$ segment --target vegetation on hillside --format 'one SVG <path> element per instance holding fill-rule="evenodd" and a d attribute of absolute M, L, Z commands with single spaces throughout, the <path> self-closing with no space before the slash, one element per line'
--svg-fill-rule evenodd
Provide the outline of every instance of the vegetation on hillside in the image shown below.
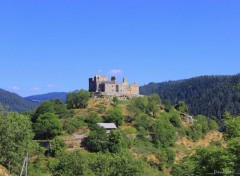
<path fill-rule="evenodd" d="M 54 100 L 43 102 L 36 110 L 22 114 L 6 112 L 3 107 L 0 107 L 0 164 L 7 169 L 13 175 L 19 175 L 21 168 L 23 157 L 29 152 L 29 159 L 28 174 L 34 176 L 51 175 L 56 176 L 67 175 L 71 176 L 80 175 L 86 176 L 93 175 L 130 175 L 142 176 L 149 175 L 176 175 L 180 176 L 189 175 L 204 175 L 215 172 L 228 173 L 235 171 L 239 171 L 240 152 L 239 147 L 240 130 L 239 121 L 240 117 L 231 115 L 229 112 L 225 114 L 223 139 L 215 138 L 207 143 L 206 147 L 195 147 L 196 145 L 187 148 L 182 145 L 187 140 L 196 143 L 219 129 L 219 124 L 214 119 L 201 115 L 196 116 L 192 124 L 185 121 L 188 111 L 188 106 L 182 101 L 178 102 L 176 106 L 172 106 L 169 102 L 161 100 L 157 94 L 153 94 L 143 97 L 137 97 L 127 101 L 121 101 L 116 98 L 112 99 L 92 99 L 87 91 L 81 90 L 68 93 L 66 105 L 59 100 Z M 100 122 L 108 122 L 115 123 L 119 129 L 113 130 L 109 133 L 103 128 L 96 124 Z M 50 144 L 45 148 L 40 146 L 40 143 Z M 74 138 L 80 135 L 84 138 L 78 139 Z"/>
<path fill-rule="evenodd" d="M 11 111 L 19 112 L 23 112 L 35 109 L 38 105 L 39 104 L 31 102 L 27 100 L 26 100 L 18 95 L 14 93 L 9 92 L 2 89 L 0 89 L 0 104 L 2 104 L 5 108 L 6 110 Z"/>
<path fill-rule="evenodd" d="M 56 92 L 40 95 L 31 96 L 27 97 L 24 98 L 14 93 L 12 93 L 2 89 L 0 89 L 0 103 L 4 106 L 6 110 L 11 111 L 22 113 L 22 112 L 26 112 L 31 110 L 35 110 L 39 105 L 40 104 L 45 101 L 48 101 L 56 99 L 60 99 L 62 103 L 65 103 L 66 99 L 67 93 L 63 92 Z"/>
<path fill-rule="evenodd" d="M 161 99 L 165 100 L 170 100 L 172 104 L 176 104 L 181 100 L 185 102 L 189 106 L 189 110 L 192 115 L 196 115 L 201 114 L 205 115 L 209 117 L 214 116 L 221 119 L 226 111 L 230 112 L 231 114 L 236 115 L 240 113 L 240 90 L 239 92 L 240 74 L 232 76 L 203 76 L 189 79 L 185 80 L 175 81 L 171 81 L 160 83 L 151 83 L 147 85 L 140 87 L 141 94 L 145 95 L 149 95 L 155 93 L 160 95 Z"/>
<path fill-rule="evenodd" d="M 203 148 L 202 147 L 197 149 L 194 155 L 184 158 L 180 163 L 175 165 L 172 173 L 174 176 L 185 175 L 195 176 L 196 175 L 202 176 L 209 175 L 235 175 L 240 173 L 240 125 L 239 120 L 240 122 L 240 116 L 234 117 L 228 113 L 228 117 L 224 120 L 225 128 L 224 136 L 227 144 L 222 146 L 222 143 L 217 142 L 213 142 L 209 147 Z"/>

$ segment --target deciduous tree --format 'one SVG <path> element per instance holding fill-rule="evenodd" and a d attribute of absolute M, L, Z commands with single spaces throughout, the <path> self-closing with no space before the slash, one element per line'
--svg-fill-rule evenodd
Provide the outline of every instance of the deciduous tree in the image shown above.
<path fill-rule="evenodd" d="M 115 107 L 115 108 L 108 111 L 106 117 L 104 118 L 105 122 L 114 123 L 117 125 L 115 126 L 119 126 L 123 124 L 124 120 L 124 119 L 121 109 L 117 107 Z"/>
<path fill-rule="evenodd" d="M 60 121 L 56 114 L 52 113 L 46 113 L 41 115 L 40 115 L 37 120 L 37 121 L 34 125 L 34 129 L 36 134 L 36 138 L 39 139 L 51 139 L 60 134 L 61 134 L 62 130 L 62 126 Z"/>
<path fill-rule="evenodd" d="M 0 163 L 8 169 L 11 173 L 18 174 L 20 172 L 23 159 L 27 152 L 31 152 L 30 151 L 32 144 L 32 140 L 34 135 L 32 131 L 31 123 L 30 119 L 26 116 L 15 113 L 9 113 L 4 115 L 0 115 Z"/>
<path fill-rule="evenodd" d="M 71 109 L 82 108 L 86 108 L 87 106 L 87 104 L 90 98 L 90 93 L 88 91 L 84 90 L 77 90 L 73 92 L 70 92 L 67 96 L 67 98 L 66 103 L 68 108 Z"/>

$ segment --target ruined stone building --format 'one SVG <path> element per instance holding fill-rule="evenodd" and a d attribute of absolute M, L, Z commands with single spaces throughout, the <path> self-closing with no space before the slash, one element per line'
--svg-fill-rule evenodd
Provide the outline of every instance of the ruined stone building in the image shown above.
<path fill-rule="evenodd" d="M 93 78 L 89 78 L 89 90 L 90 92 L 94 92 L 96 94 L 107 95 L 121 97 L 130 97 L 139 96 L 139 86 L 135 83 L 129 85 L 128 82 L 129 81 L 125 78 L 123 78 L 123 82 L 122 83 L 118 83 L 116 77 L 111 77 L 111 80 L 107 80 L 109 79 L 105 76 L 101 76 L 97 75 Z"/>

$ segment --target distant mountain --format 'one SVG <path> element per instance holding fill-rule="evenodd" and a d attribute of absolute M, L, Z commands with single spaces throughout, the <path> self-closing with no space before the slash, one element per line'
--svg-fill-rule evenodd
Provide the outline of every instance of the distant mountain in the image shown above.
<path fill-rule="evenodd" d="M 26 100 L 37 103 L 40 103 L 44 101 L 56 99 L 60 99 L 63 103 L 65 103 L 67 94 L 67 92 L 51 92 L 53 93 L 49 93 L 40 95 L 36 95 L 25 97 Z"/>
<path fill-rule="evenodd" d="M 240 114 L 240 89 L 239 91 L 240 83 L 240 74 L 236 75 L 230 76 L 202 76 L 194 78 L 184 80 L 163 82 L 161 83 L 151 83 L 147 85 L 140 87 L 140 93 L 144 95 L 155 93 L 159 94 L 162 99 L 166 99 L 170 100 L 175 105 L 179 100 L 183 100 L 189 105 L 190 113 L 194 115 L 201 114 L 208 116 L 214 116 L 220 118 L 225 114 L 223 113 L 227 111 L 234 115 Z"/>
<path fill-rule="evenodd" d="M 8 91 L 1 89 L 0 90 L 0 102 L 4 107 L 5 108 L 10 111 L 23 112 L 35 109 L 38 105 L 39 104 L 35 103 L 29 101 L 14 93 L 12 93 Z"/>

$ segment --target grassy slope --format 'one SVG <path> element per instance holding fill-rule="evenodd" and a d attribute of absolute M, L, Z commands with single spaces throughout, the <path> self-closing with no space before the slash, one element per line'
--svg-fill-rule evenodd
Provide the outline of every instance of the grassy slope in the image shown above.
<path fill-rule="evenodd" d="M 222 133 L 215 131 L 211 132 L 210 132 L 201 139 L 195 142 L 194 142 L 190 140 L 185 136 L 177 140 L 175 147 L 173 149 L 176 154 L 176 162 L 178 162 L 180 161 L 186 156 L 192 155 L 197 147 L 205 147 L 209 146 L 211 142 L 215 141 L 219 141 L 224 144 L 223 137 Z"/>
<path fill-rule="evenodd" d="M 173 148 L 172 148 L 176 155 L 176 162 L 182 161 L 183 157 L 192 155 L 198 146 L 207 146 L 213 141 L 223 141 L 221 133 L 217 132 L 212 132 L 208 134 L 203 138 L 195 142 L 190 141 L 185 136 L 179 139 L 178 140 Z M 158 164 L 161 163 L 155 154 L 159 149 L 154 148 L 152 145 L 145 145 L 147 146 L 139 145 L 135 145 L 128 150 L 137 158 L 144 158 L 150 163 L 154 163 Z M 106 110 L 103 112 L 99 113 L 99 115 L 104 116 L 106 111 L 110 109 L 112 108 L 111 101 L 107 100 L 103 100 L 91 99 L 88 104 L 88 108 L 84 109 L 79 109 L 75 110 L 76 114 L 75 118 L 76 118 L 83 114 L 87 115 L 89 112 L 93 111 L 100 112 L 102 106 Z M 90 131 L 86 125 L 77 131 L 72 135 L 63 134 L 63 136 L 68 146 L 67 151 L 71 151 L 78 150 L 82 152 L 89 152 L 83 149 L 80 149 L 79 141 L 68 142 L 73 139 L 74 134 L 84 134 L 88 135 Z M 133 125 L 129 123 L 125 123 L 125 124 L 118 128 L 128 134 L 127 136 L 130 138 L 136 138 L 137 130 L 133 126 Z M 170 113 L 164 112 L 166 111 L 161 110 L 160 115 L 159 113 L 160 118 L 167 118 L 174 114 L 180 115 L 177 111 L 173 111 Z M 50 158 L 43 157 L 46 159 L 41 159 L 41 167 L 43 171 L 47 166 L 47 161 L 51 160 L 53 163 L 57 160 L 54 158 Z M 119 102 L 119 106 L 122 110 L 124 116 L 128 116 L 127 108 L 128 102 Z M 163 171 L 166 173 L 170 173 L 169 168 Z M 43 172 L 47 176 L 51 174 L 46 171 Z M 186 128 L 190 125 L 182 122 Z"/>
<path fill-rule="evenodd" d="M 0 176 L 10 176 L 10 175 L 6 168 L 0 165 Z"/>
<path fill-rule="evenodd" d="M 200 146 L 204 147 L 209 145 L 212 141 L 219 141 L 223 142 L 222 133 L 214 131 L 207 134 L 204 138 L 194 142 L 191 141 L 185 136 L 179 139 L 178 140 L 173 148 L 173 152 L 174 150 L 176 154 L 176 162 L 178 162 L 184 158 L 182 157 L 188 156 L 194 153 L 195 149 Z M 112 108 L 111 103 L 109 100 L 105 100 L 91 99 L 88 104 L 88 108 L 84 109 L 76 110 L 78 116 L 82 114 L 88 114 L 88 112 L 93 111 L 94 111 L 98 112 L 101 105 L 108 110 Z M 146 147 L 138 146 L 140 147 L 135 147 L 130 149 L 134 156 L 139 157 L 146 157 L 148 161 L 152 161 L 153 162 L 158 163 L 160 162 L 154 155 L 152 151 L 156 149 L 151 148 L 151 146 L 144 148 Z M 133 126 L 133 125 L 128 123 L 121 126 L 120 129 L 121 130 L 127 133 L 129 137 L 135 137 L 137 133 L 137 131 Z M 128 116 L 127 110 L 127 106 L 130 102 L 124 102 L 120 101 L 118 106 L 122 109 L 124 116 Z M 162 110 L 160 114 L 161 118 L 167 118 L 171 116 L 173 114 L 179 115 L 178 111 L 173 111 L 169 113 L 166 112 Z M 83 128 L 78 131 L 74 134 L 79 134 L 83 133 L 86 134 L 90 131 L 89 130 L 85 128 Z M 187 127 L 190 125 L 183 122 L 182 122 L 185 127 Z M 101 116 L 104 116 L 104 113 L 100 113 Z M 79 146 L 78 142 L 75 147 Z M 72 138 L 68 135 L 68 139 Z"/>

